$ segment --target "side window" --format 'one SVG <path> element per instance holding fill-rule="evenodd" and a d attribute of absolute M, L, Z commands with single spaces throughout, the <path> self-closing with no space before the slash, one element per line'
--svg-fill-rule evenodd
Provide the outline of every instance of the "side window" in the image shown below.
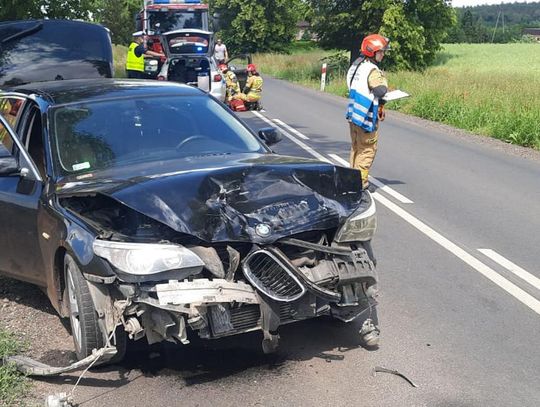
<path fill-rule="evenodd" d="M 46 174 L 45 165 L 45 155 L 42 130 L 42 123 L 39 109 L 35 107 L 32 109 L 29 124 L 26 130 L 26 144 L 27 150 L 31 158 L 34 162 L 42 178 L 44 179 Z"/>
<path fill-rule="evenodd" d="M 15 98 L 4 98 L 0 100 L 0 113 L 7 122 L 13 130 L 17 121 L 17 120 L 21 113 L 23 104 L 23 99 Z M 11 154 L 13 151 L 13 141 L 10 136 L 6 128 L 2 125 L 0 128 L 0 142 L 5 149 Z"/>
<path fill-rule="evenodd" d="M 13 144 L 14 144 L 10 134 L 4 124 L 0 121 L 0 157 L 8 157 L 12 155 L 13 148 Z"/>

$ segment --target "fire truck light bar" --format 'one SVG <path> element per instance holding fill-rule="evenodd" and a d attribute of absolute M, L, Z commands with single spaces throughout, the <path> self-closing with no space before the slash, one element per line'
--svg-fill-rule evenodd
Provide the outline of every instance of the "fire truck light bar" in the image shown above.
<path fill-rule="evenodd" d="M 155 0 L 151 0 L 147 3 L 150 4 L 200 4 L 202 0 Z"/>

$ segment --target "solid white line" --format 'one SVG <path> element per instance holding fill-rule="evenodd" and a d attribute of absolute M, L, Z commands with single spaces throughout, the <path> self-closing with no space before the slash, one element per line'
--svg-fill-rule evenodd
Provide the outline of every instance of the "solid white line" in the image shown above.
<path fill-rule="evenodd" d="M 375 199 L 444 248 L 470 266 L 511 295 L 520 301 L 538 314 L 540 314 L 540 301 L 535 298 L 511 282 L 455 244 L 392 202 L 379 193 L 376 192 L 372 194 Z"/>
<path fill-rule="evenodd" d="M 406 204 L 410 204 L 414 202 L 412 201 L 390 187 L 373 177 L 369 176 L 369 181 L 388 194 L 392 196 L 400 202 Z M 339 163 L 346 167 L 350 167 L 350 165 L 347 161 L 336 154 L 327 154 Z"/>
<path fill-rule="evenodd" d="M 297 130 L 285 123 L 279 119 L 273 119 L 273 121 L 283 127 L 284 127 L 292 133 L 301 138 L 307 140 L 309 140 L 309 138 L 310 137 L 306 136 Z"/>
<path fill-rule="evenodd" d="M 307 145 L 293 136 L 285 130 L 281 129 L 281 132 L 292 141 L 311 154 L 318 159 L 325 162 L 331 163 L 331 160 L 330 160 Z M 272 126 L 274 126 L 274 123 L 263 115 L 256 111 L 252 111 L 253 114 Z"/>
<path fill-rule="evenodd" d="M 505 268 L 531 285 L 540 291 L 540 279 L 525 270 L 491 249 L 477 249 L 482 253 Z"/>

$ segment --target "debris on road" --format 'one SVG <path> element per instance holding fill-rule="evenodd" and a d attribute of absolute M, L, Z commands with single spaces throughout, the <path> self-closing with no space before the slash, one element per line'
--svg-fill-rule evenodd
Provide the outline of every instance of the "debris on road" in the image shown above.
<path fill-rule="evenodd" d="M 376 376 L 376 373 L 379 372 L 392 374 L 401 377 L 409 383 L 413 387 L 417 388 L 418 386 L 411 380 L 408 377 L 396 370 L 393 370 L 378 366 L 376 366 L 373 370 L 373 376 Z"/>

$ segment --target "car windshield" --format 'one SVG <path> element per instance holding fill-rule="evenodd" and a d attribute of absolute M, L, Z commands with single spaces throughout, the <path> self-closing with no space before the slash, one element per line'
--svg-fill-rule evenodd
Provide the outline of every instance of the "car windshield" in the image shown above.
<path fill-rule="evenodd" d="M 202 96 L 169 96 L 106 100 L 56 107 L 52 112 L 52 136 L 55 154 L 55 163 L 61 175 L 80 174 L 101 169 L 194 156 L 259 152 L 265 151 L 259 142 L 237 119 L 211 98 Z"/>
<path fill-rule="evenodd" d="M 202 16 L 202 11 L 186 11 L 170 10 L 168 11 L 148 11 L 150 26 L 154 31 L 163 33 L 169 31 L 188 28 L 203 29 Z"/>

